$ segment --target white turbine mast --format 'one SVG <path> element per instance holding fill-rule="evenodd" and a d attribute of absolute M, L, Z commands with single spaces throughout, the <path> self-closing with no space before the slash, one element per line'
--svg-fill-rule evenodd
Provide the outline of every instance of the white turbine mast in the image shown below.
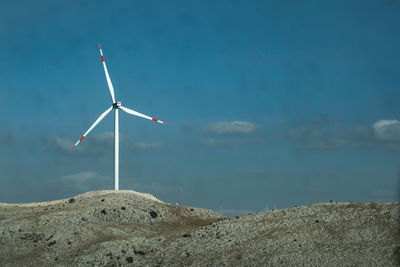
<path fill-rule="evenodd" d="M 114 89 L 112 83 L 110 79 L 106 65 L 100 43 L 99 46 L 102 61 L 109 90 L 112 102 L 112 106 L 108 108 L 105 112 L 101 114 L 98 118 L 75 144 L 72 148 L 73 149 L 102 121 L 103 118 L 108 115 L 113 108 L 115 116 L 114 133 L 114 190 L 119 190 L 119 119 L 118 114 L 119 108 L 127 113 L 154 121 L 163 124 L 167 124 L 167 123 L 140 113 L 138 112 L 122 106 L 120 102 L 115 101 Z"/>

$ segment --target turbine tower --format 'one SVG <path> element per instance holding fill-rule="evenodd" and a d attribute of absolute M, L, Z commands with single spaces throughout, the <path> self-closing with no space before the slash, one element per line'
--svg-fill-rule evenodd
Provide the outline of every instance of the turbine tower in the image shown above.
<path fill-rule="evenodd" d="M 167 123 L 140 113 L 138 112 L 122 106 L 120 102 L 115 101 L 114 89 L 112 83 L 110 79 L 106 65 L 100 43 L 99 46 L 102 61 L 109 90 L 112 102 L 112 106 L 110 107 L 102 114 L 97 119 L 84 134 L 75 144 L 72 148 L 73 149 L 98 125 L 104 117 L 106 117 L 114 108 L 114 113 L 115 117 L 114 126 L 114 190 L 119 190 L 119 113 L 119 108 L 127 113 L 163 124 L 167 124 Z"/>

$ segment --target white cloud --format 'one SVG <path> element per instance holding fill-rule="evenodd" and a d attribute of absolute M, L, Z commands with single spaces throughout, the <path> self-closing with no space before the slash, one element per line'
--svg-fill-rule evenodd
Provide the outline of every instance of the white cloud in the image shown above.
<path fill-rule="evenodd" d="M 396 120 L 379 120 L 373 124 L 373 127 L 374 133 L 377 139 L 381 141 L 400 141 L 400 121 Z"/>
<path fill-rule="evenodd" d="M 218 122 L 214 122 L 209 124 L 205 126 L 204 131 L 204 132 L 209 133 L 221 135 L 228 134 L 228 135 L 241 134 L 245 135 L 254 133 L 259 127 L 259 125 L 257 124 L 245 121 L 234 121 L 230 122 L 226 121 L 222 121 Z"/>

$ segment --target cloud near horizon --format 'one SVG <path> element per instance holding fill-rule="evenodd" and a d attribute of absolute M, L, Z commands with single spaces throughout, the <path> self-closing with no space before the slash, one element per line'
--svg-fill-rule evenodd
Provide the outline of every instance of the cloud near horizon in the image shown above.
<path fill-rule="evenodd" d="M 375 136 L 379 141 L 400 141 L 400 121 L 396 120 L 379 120 L 373 124 L 373 128 Z"/>
<path fill-rule="evenodd" d="M 85 140 L 79 144 L 73 151 L 72 146 L 74 143 L 74 141 L 58 137 L 51 141 L 54 146 L 54 148 L 60 152 L 71 154 L 72 152 L 83 155 L 98 155 L 114 151 L 109 147 L 113 147 L 114 139 L 114 132 L 101 132 L 103 133 L 94 134 L 90 136 Z M 148 142 L 142 141 L 135 143 L 132 140 L 130 136 L 120 133 L 119 140 L 119 145 L 124 148 L 124 151 L 146 151 L 160 148 L 164 145 L 160 142 Z M 90 144 L 84 144 L 83 142 L 90 142 Z"/>
<path fill-rule="evenodd" d="M 294 128 L 288 129 L 286 134 L 284 136 L 296 149 L 305 150 L 327 150 L 350 149 L 358 149 L 371 148 L 377 145 L 371 127 L 356 125 L 345 125 L 345 124 L 324 119 L 323 123 L 313 120 L 298 127 Z"/>
<path fill-rule="evenodd" d="M 400 149 L 400 121 L 396 120 L 380 120 L 375 122 L 372 126 L 363 126 L 359 125 L 351 126 L 347 126 L 340 123 L 333 124 L 328 122 L 322 125 L 313 122 L 296 128 L 289 129 L 285 135 L 286 138 L 293 144 L 295 148 L 302 150 L 326 150 L 349 149 L 356 149 L 371 148 L 384 144 L 387 148 L 396 149 Z"/>
<path fill-rule="evenodd" d="M 101 176 L 96 173 L 97 172 L 89 171 L 85 171 L 81 172 L 69 175 L 61 176 L 60 179 L 65 181 L 78 182 L 86 182 L 95 179 L 95 178 Z"/>
<path fill-rule="evenodd" d="M 105 189 L 107 185 L 112 183 L 112 178 L 98 174 L 97 172 L 91 171 L 82 171 L 82 172 L 61 176 L 58 181 L 62 185 L 63 189 L 69 191 L 73 192 L 90 191 L 94 190 Z"/>
<path fill-rule="evenodd" d="M 247 135 L 252 134 L 261 126 L 259 125 L 251 122 L 243 121 L 219 121 L 217 122 L 209 123 L 204 127 L 203 132 L 206 133 L 214 134 L 219 135 Z"/>

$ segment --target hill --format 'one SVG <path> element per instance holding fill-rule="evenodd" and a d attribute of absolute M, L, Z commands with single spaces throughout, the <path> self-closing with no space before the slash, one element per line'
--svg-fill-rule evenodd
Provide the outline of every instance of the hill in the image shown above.
<path fill-rule="evenodd" d="M 281 210 L 268 211 L 236 218 L 226 218 L 214 212 L 198 208 L 181 206 L 165 203 L 150 195 L 131 191 L 93 191 L 68 199 L 39 203 L 17 204 L 0 203 L 0 262 L 2 266 L 46 266 L 50 265 L 69 266 L 251 266 L 396 266 L 400 265 L 400 240 L 399 203 L 324 203 Z"/>

